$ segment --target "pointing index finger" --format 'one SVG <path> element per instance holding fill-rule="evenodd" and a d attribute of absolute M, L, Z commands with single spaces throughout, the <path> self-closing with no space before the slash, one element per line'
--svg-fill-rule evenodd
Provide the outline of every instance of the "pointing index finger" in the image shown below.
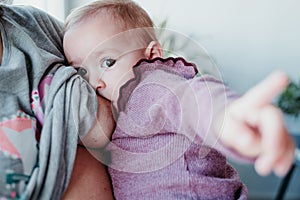
<path fill-rule="evenodd" d="M 278 71 L 271 74 L 266 78 L 248 91 L 243 97 L 244 97 L 243 103 L 244 103 L 249 106 L 250 105 L 251 106 L 260 107 L 271 103 L 272 99 L 278 95 L 285 89 L 289 82 L 289 80 L 287 76 L 284 72 Z"/>

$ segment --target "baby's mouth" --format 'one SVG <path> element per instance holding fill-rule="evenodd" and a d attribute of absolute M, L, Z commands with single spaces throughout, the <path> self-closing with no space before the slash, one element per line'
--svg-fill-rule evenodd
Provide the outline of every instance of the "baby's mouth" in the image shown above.
<path fill-rule="evenodd" d="M 96 95 L 99 96 L 104 99 L 111 102 L 111 103 L 115 102 L 113 100 L 106 97 L 105 97 L 101 91 L 102 90 L 104 89 L 101 88 L 96 88 L 95 92 L 96 90 Z"/>

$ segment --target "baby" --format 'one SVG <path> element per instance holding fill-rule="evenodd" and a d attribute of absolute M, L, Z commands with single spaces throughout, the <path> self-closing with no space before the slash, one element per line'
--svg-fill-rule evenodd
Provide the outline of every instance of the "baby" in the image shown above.
<path fill-rule="evenodd" d="M 284 126 L 280 111 L 271 105 L 271 101 L 289 82 L 283 73 L 274 73 L 241 97 L 239 97 L 219 80 L 206 74 L 196 78 L 197 68 L 182 58 L 162 58 L 162 49 L 155 35 L 153 23 L 147 13 L 131 0 L 106 0 L 93 2 L 77 9 L 68 16 L 65 27 L 64 50 L 70 65 L 81 67 L 87 71 L 86 78 L 98 94 L 110 100 L 114 107 L 117 124 L 107 148 L 111 153 L 111 162 L 108 166 L 116 199 L 247 199 L 247 189 L 240 180 L 236 171 L 227 163 L 225 155 L 240 161 L 254 162 L 258 174 L 265 175 L 273 171 L 278 175 L 284 175 L 291 166 L 293 159 L 294 145 Z M 93 137 L 80 138 L 83 143 L 96 148 L 99 141 L 94 142 Z"/>

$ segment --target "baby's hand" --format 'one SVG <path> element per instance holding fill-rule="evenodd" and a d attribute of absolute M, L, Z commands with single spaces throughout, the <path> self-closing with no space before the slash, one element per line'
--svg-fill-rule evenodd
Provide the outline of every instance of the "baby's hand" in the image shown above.
<path fill-rule="evenodd" d="M 277 72 L 272 74 L 263 81 L 251 89 L 243 96 L 234 102 L 228 107 L 221 139 L 224 144 L 234 149 L 242 155 L 256 158 L 255 163 L 255 168 L 258 174 L 263 175 L 267 175 L 273 170 L 277 176 L 282 176 L 286 174 L 292 165 L 294 158 L 294 143 L 292 139 L 289 135 L 285 127 L 281 111 L 271 104 L 272 99 L 280 93 L 288 84 L 288 79 L 286 75 L 279 72 Z"/>

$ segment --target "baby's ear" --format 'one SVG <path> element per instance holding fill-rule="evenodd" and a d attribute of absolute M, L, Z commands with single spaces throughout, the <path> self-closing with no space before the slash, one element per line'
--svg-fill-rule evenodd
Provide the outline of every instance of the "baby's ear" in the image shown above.
<path fill-rule="evenodd" d="M 148 59 L 153 59 L 157 57 L 162 57 L 162 49 L 160 43 L 157 41 L 151 41 L 148 45 L 145 51 L 145 57 Z"/>

